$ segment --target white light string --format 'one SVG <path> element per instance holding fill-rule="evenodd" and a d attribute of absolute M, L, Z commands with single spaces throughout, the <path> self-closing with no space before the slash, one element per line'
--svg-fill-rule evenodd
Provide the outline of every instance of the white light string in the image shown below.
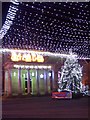
<path fill-rule="evenodd" d="M 0 49 L 0 53 L 4 52 L 5 54 L 5 52 L 12 53 L 16 52 L 17 53 L 29 53 L 33 54 L 34 53 L 40 55 L 47 56 L 51 56 L 58 57 L 65 58 L 69 57 L 70 59 L 70 57 L 80 59 L 85 59 L 83 60 L 87 59 L 90 60 L 90 58 L 86 57 L 80 57 L 72 52 L 71 55 L 69 51 L 69 54 L 63 54 L 51 52 L 35 51 L 29 50 L 25 50 L 11 49 Z"/>
<path fill-rule="evenodd" d="M 15 17 L 16 13 L 18 10 L 17 6 L 14 6 L 10 5 L 6 18 L 5 22 L 2 27 L 0 31 L 0 39 L 2 39 L 5 35 L 9 29 L 12 24 Z M 16 0 L 11 0 L 12 3 L 16 5 L 19 5 L 19 2 Z"/>
<path fill-rule="evenodd" d="M 9 30 L 7 34 L 4 37 L 2 43 L 2 48 L 15 49 L 24 49 L 29 50 L 44 51 L 48 51 L 44 54 L 47 54 L 47 52 L 50 52 L 49 55 L 51 55 L 51 52 L 52 52 L 54 56 L 59 56 L 60 58 L 63 53 L 65 57 L 67 55 L 70 48 L 72 48 L 75 53 L 80 57 L 77 58 L 82 59 L 88 59 L 90 58 L 89 47 L 89 38 L 88 34 L 89 30 L 88 23 L 89 25 L 89 13 L 88 9 L 89 5 L 88 4 L 80 3 L 80 5 L 77 4 L 77 3 L 73 5 L 72 3 L 69 4 L 71 5 L 58 3 L 58 5 L 56 4 L 50 4 L 44 3 L 46 4 L 38 3 L 36 6 L 36 3 L 25 3 L 21 2 L 23 3 L 19 3 L 19 8 L 18 12 L 15 17 L 14 24 Z M 73 12 L 73 15 L 72 13 L 69 9 L 73 9 L 73 11 L 78 11 L 77 14 Z M 55 18 L 51 17 L 53 16 L 57 16 Z M 56 55 L 59 53 L 61 55 Z M 55 8 L 58 7 L 58 9 Z M 67 21 L 67 22 L 64 21 L 68 20 Z M 67 10 L 65 9 L 68 8 Z M 50 25 L 49 23 L 50 21 Z"/>
<path fill-rule="evenodd" d="M 17 68 L 24 68 L 29 69 L 27 68 L 36 69 L 51 69 L 51 66 L 40 66 L 42 65 L 35 66 L 37 65 L 34 66 L 30 65 L 32 66 L 28 65 L 30 66 L 26 65 L 19 65 L 15 64 L 14 67 Z"/>

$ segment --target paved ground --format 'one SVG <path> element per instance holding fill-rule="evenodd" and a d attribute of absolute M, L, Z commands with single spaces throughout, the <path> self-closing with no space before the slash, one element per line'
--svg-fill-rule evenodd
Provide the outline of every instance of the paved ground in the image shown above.
<path fill-rule="evenodd" d="M 2 103 L 2 112 L 3 114 L 2 113 L 3 118 L 88 118 L 88 98 L 84 98 L 68 100 L 54 100 L 49 96 L 45 97 L 45 96 L 43 97 L 38 97 L 16 98 L 12 98 L 4 99 Z"/>

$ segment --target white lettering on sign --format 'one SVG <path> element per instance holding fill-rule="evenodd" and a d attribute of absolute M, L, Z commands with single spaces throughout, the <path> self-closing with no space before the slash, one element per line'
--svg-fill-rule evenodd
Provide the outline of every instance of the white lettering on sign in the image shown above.
<path fill-rule="evenodd" d="M 25 53 L 23 54 L 24 53 L 19 53 L 13 52 L 11 55 L 11 60 L 14 61 L 19 61 L 32 62 L 44 62 L 44 57 L 42 55 L 38 55 L 34 53 L 32 54 Z"/>

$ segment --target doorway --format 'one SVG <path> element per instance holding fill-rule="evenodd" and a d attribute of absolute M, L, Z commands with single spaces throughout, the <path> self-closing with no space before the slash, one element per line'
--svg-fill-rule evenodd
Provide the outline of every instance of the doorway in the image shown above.
<path fill-rule="evenodd" d="M 22 94 L 26 94 L 26 96 L 29 92 L 31 95 L 36 95 L 38 94 L 43 95 L 48 93 L 49 94 L 51 93 L 53 88 L 52 87 L 52 83 L 53 85 L 52 80 L 52 71 L 48 69 L 31 69 L 29 70 L 25 69 L 21 69 L 21 71 L 19 74 L 18 69 L 12 69 L 12 79 L 11 77 L 12 81 L 12 89 L 13 93 L 18 94 L 19 86 L 18 76 L 20 76 L 21 84 L 21 92 Z"/>
<path fill-rule="evenodd" d="M 28 89 L 27 91 L 28 87 L 27 79 L 28 81 L 27 76 L 27 70 L 26 69 L 22 69 L 21 72 L 21 86 L 22 92 L 23 94 L 27 94 Z"/>

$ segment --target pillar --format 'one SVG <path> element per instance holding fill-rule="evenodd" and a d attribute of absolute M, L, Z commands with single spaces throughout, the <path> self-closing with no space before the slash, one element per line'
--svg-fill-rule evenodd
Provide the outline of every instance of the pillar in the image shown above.
<path fill-rule="evenodd" d="M 51 76 L 49 76 L 50 82 L 50 87 L 52 93 L 53 87 L 53 80 L 54 82 L 53 78 L 54 78 L 52 75 L 52 70 L 48 71 L 51 73 Z"/>
<path fill-rule="evenodd" d="M 12 85 L 11 72 L 12 72 L 11 69 L 8 69 L 8 84 L 9 82 L 8 86 L 9 84 L 8 88 L 9 88 L 8 94 L 11 95 L 12 95 Z"/>
<path fill-rule="evenodd" d="M 46 95 L 48 92 L 48 88 L 47 79 L 48 81 L 47 74 L 47 70 L 44 70 L 44 79 L 45 91 Z"/>
<path fill-rule="evenodd" d="M 36 71 L 36 75 L 37 87 L 37 94 L 39 95 L 40 94 L 39 89 L 39 79 L 38 72 L 38 68 Z"/>
<path fill-rule="evenodd" d="M 54 69 L 54 78 L 55 90 L 56 92 L 58 89 L 58 65 L 56 65 Z"/>
<path fill-rule="evenodd" d="M 55 91 L 55 73 L 53 69 L 52 72 L 52 91 Z"/>
<path fill-rule="evenodd" d="M 18 84 L 19 94 L 22 94 L 21 83 L 21 68 L 19 68 L 18 71 Z"/>
<path fill-rule="evenodd" d="M 30 69 L 27 69 L 27 89 L 29 95 L 31 91 L 30 90 Z"/>

